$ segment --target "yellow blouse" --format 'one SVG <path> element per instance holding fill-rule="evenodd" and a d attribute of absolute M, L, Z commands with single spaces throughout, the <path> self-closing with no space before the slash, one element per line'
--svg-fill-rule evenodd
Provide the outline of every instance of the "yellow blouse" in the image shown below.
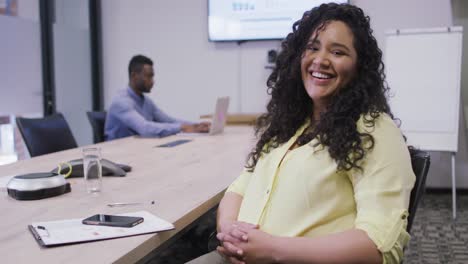
<path fill-rule="evenodd" d="M 316 140 L 287 152 L 291 146 L 302 133 L 308 124 L 304 124 L 289 141 L 274 149 L 260 158 L 253 172 L 244 171 L 231 185 L 227 191 L 237 193 L 243 197 L 238 220 L 260 225 L 261 230 L 273 235 L 294 237 L 299 236 L 312 237 L 339 232 L 355 228 L 364 230 L 382 253 L 384 263 L 400 263 L 403 257 L 403 249 L 410 237 L 406 230 L 410 193 L 415 181 L 415 176 L 412 170 L 409 153 L 401 132 L 388 115 L 382 113 L 373 127 L 366 127 L 362 116 L 357 125 L 359 131 L 366 131 L 372 135 L 375 143 L 373 149 L 367 153 L 362 164 L 363 171 L 355 169 L 343 172 L 337 172 L 337 164 L 329 155 L 328 150 L 322 146 L 312 147 L 318 141 Z"/>

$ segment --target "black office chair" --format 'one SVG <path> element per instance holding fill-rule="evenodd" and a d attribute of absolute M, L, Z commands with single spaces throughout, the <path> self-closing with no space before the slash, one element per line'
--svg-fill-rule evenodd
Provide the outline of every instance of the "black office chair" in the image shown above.
<path fill-rule="evenodd" d="M 416 177 L 416 181 L 410 196 L 409 211 L 408 223 L 407 227 L 407 231 L 410 232 L 415 216 L 418 205 L 425 191 L 426 178 L 429 170 L 430 164 L 430 156 L 427 152 L 419 150 L 409 147 L 413 171 Z"/>
<path fill-rule="evenodd" d="M 43 118 L 22 118 L 20 117 L 16 118 L 16 123 L 31 157 L 42 155 L 78 147 L 68 124 L 61 113 L 57 113 Z"/>
<path fill-rule="evenodd" d="M 87 116 L 92 127 L 93 131 L 94 144 L 95 143 L 97 143 L 105 141 L 104 135 L 104 131 L 106 116 L 106 112 L 104 111 L 101 112 L 97 111 L 95 112 L 87 112 Z"/>

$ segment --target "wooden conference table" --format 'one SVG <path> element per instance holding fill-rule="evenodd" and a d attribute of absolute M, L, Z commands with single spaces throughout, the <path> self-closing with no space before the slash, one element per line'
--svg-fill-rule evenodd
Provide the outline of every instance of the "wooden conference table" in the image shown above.
<path fill-rule="evenodd" d="M 158 139 L 154 138 L 139 138 L 133 137 L 97 144 L 102 150 L 102 157 L 118 163 L 123 163 L 132 166 L 133 170 L 124 177 L 103 177 L 103 192 L 97 195 L 86 193 L 83 178 L 69 178 L 72 189 L 70 193 L 42 200 L 28 201 L 18 201 L 8 196 L 5 188 L 0 190 L 0 263 L 134 263 L 141 259 L 220 202 L 225 189 L 240 173 L 250 148 L 254 144 L 253 129 L 247 126 L 226 127 L 224 134 L 211 136 L 206 135 L 202 136 L 178 135 Z M 177 229 L 160 233 L 48 248 L 41 248 L 26 227 L 32 222 L 48 221 L 87 217 L 97 213 L 115 214 L 145 210 L 174 224 Z M 27 173 L 49 171 L 56 167 L 57 163 L 63 162 L 81 157 L 81 149 L 79 148 L 33 158 L 0 167 L 0 177 Z M 172 148 L 156 148 L 160 144 L 186 138 L 194 140 Z M 144 205 L 111 208 L 106 205 L 113 202 L 136 202 L 149 202 Z M 152 200 L 156 201 L 155 206 L 148 203 Z"/>

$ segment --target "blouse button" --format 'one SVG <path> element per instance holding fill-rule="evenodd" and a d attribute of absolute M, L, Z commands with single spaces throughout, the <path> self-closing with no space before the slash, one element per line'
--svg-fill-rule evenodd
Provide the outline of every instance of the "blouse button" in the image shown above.
<path fill-rule="evenodd" d="M 406 219 L 406 215 L 402 215 L 401 219 L 404 220 Z"/>
<path fill-rule="evenodd" d="M 266 192 L 266 194 L 269 194 L 270 190 L 268 189 Z"/>

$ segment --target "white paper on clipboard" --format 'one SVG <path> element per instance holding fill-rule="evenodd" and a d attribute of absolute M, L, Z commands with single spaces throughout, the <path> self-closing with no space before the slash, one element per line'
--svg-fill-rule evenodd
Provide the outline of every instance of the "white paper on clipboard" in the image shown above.
<path fill-rule="evenodd" d="M 73 219 L 45 222 L 35 222 L 28 226 L 34 237 L 40 245 L 45 247 L 63 245 L 84 242 L 88 242 L 129 236 L 152 233 L 174 229 L 174 225 L 146 211 L 137 212 L 122 214 L 118 214 L 124 216 L 134 216 L 143 217 L 144 221 L 142 223 L 130 228 L 120 227 L 114 227 L 82 224 L 82 219 Z"/>

